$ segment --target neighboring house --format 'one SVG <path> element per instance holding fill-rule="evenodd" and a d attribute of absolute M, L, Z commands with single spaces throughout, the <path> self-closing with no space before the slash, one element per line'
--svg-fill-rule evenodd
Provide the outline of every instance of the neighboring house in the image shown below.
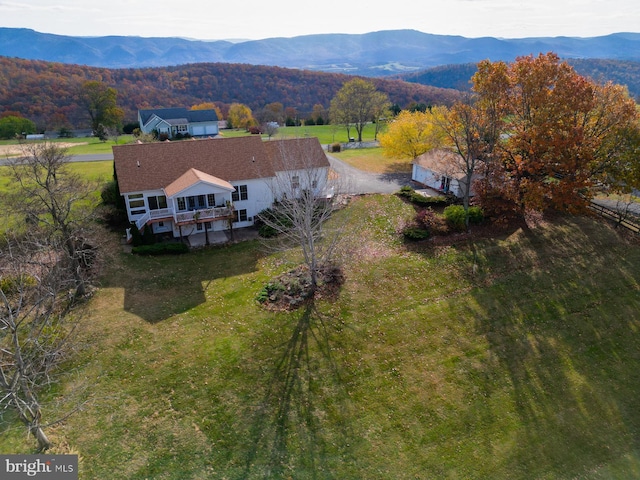
<path fill-rule="evenodd" d="M 412 180 L 431 188 L 438 190 L 444 193 L 450 193 L 458 197 L 463 197 L 466 180 L 465 170 L 460 156 L 450 151 L 442 149 L 433 149 L 415 158 L 412 162 Z M 473 181 L 479 177 L 475 173 L 472 177 L 472 186 L 470 194 L 473 196 Z"/>
<path fill-rule="evenodd" d="M 317 138 L 262 141 L 260 137 L 247 137 L 206 139 L 113 146 L 115 169 L 120 192 L 125 201 L 129 221 L 141 230 L 148 224 L 154 233 L 170 233 L 177 238 L 184 238 L 192 234 L 228 230 L 230 220 L 235 228 L 253 226 L 257 214 L 291 192 L 310 190 L 319 195 L 325 191 L 330 164 Z"/>
<path fill-rule="evenodd" d="M 215 136 L 219 133 L 218 118 L 214 109 L 200 110 L 189 110 L 185 108 L 162 108 L 160 109 L 152 109 L 138 110 L 138 120 L 141 132 L 149 134 L 156 130 L 159 135 L 165 135 L 170 139 L 179 136 L 204 137 Z"/>

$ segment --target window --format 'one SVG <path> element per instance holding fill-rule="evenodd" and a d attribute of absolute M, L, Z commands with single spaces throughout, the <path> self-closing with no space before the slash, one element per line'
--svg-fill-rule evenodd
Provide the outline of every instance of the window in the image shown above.
<path fill-rule="evenodd" d="M 148 197 L 149 209 L 151 210 L 166 209 L 167 207 L 166 196 L 162 195 L 160 196 L 156 196 Z"/>
<path fill-rule="evenodd" d="M 188 126 L 186 125 L 177 125 L 176 128 L 176 132 L 185 134 L 184 133 L 188 132 Z"/>
<path fill-rule="evenodd" d="M 242 209 L 240 210 L 235 210 L 235 217 L 234 221 L 235 223 L 240 222 L 246 222 L 248 218 L 247 215 L 247 211 L 246 209 Z"/>
<path fill-rule="evenodd" d="M 292 188 L 295 189 L 299 188 L 300 186 L 300 180 L 299 176 L 295 175 L 297 176 L 292 176 L 291 183 Z"/>
<path fill-rule="evenodd" d="M 185 198 L 183 197 L 178 197 L 177 199 L 178 211 L 182 211 L 186 210 L 186 205 Z"/>
<path fill-rule="evenodd" d="M 241 185 L 239 186 L 235 186 L 236 190 L 236 191 L 232 193 L 232 200 L 234 201 L 247 200 L 248 198 L 248 194 L 247 185 Z"/>
<path fill-rule="evenodd" d="M 316 189 L 318 185 L 318 181 L 317 180 L 313 180 L 312 183 L 312 188 L 315 189 Z"/>
<path fill-rule="evenodd" d="M 215 207 L 215 195 L 213 194 L 208 194 L 207 197 L 208 206 L 211 207 Z"/>
<path fill-rule="evenodd" d="M 145 203 L 144 199 L 143 194 L 131 194 L 133 195 L 128 195 L 128 199 L 130 208 L 136 208 L 145 207 Z"/>

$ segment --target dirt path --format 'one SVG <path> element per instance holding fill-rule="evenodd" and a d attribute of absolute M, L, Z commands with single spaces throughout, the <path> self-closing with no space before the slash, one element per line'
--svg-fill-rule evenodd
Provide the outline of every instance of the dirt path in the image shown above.
<path fill-rule="evenodd" d="M 13 156 L 22 154 L 22 146 L 18 144 L 13 144 L 11 145 L 0 145 L 0 157 Z M 89 142 L 72 143 L 68 142 L 56 142 L 56 146 L 63 148 L 68 148 L 83 145 L 87 145 Z"/>

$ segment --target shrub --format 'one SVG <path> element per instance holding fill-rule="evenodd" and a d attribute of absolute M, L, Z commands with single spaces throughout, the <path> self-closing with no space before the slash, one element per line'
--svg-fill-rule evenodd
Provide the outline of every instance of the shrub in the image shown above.
<path fill-rule="evenodd" d="M 480 206 L 472 206 L 470 207 L 469 208 L 469 217 L 470 223 L 475 224 L 481 224 L 484 219 L 484 213 Z"/>
<path fill-rule="evenodd" d="M 142 239 L 142 243 L 146 245 L 152 245 L 156 243 L 156 238 L 153 232 L 151 225 L 147 223 L 144 227 L 143 237 Z"/>
<path fill-rule="evenodd" d="M 101 196 L 102 202 L 106 205 L 116 205 L 118 200 L 119 195 L 117 181 L 113 180 L 105 184 L 101 192 Z"/>
<path fill-rule="evenodd" d="M 447 224 L 444 218 L 436 213 L 431 208 L 427 208 L 418 212 L 416 215 L 416 224 L 429 231 L 432 235 L 443 234 L 447 233 L 448 229 Z"/>
<path fill-rule="evenodd" d="M 429 205 L 445 205 L 449 203 L 448 197 L 442 196 L 425 196 L 420 194 L 416 192 L 413 192 L 410 198 L 410 201 L 415 204 L 424 206 Z"/>
<path fill-rule="evenodd" d="M 17 292 L 22 287 L 32 287 L 37 284 L 37 280 L 29 274 L 23 274 L 19 276 L 6 276 L 0 277 L 0 289 L 5 295 L 9 295 Z"/>
<path fill-rule="evenodd" d="M 405 198 L 410 199 L 411 197 L 415 192 L 415 191 L 412 187 L 408 186 L 402 186 L 400 190 L 397 194 L 397 195 L 402 197 Z"/>
<path fill-rule="evenodd" d="M 399 196 L 406 199 L 415 205 L 424 206 L 446 205 L 451 203 L 449 198 L 445 196 L 440 195 L 436 196 L 426 196 L 419 193 L 415 191 L 412 187 L 408 186 L 403 186 L 397 194 Z"/>
<path fill-rule="evenodd" d="M 270 282 L 264 286 L 256 296 L 256 300 L 260 303 L 264 303 L 270 300 L 274 300 L 281 296 L 285 290 L 285 286 L 279 282 Z"/>
<path fill-rule="evenodd" d="M 135 246 L 132 250 L 132 253 L 140 255 L 156 256 L 160 255 L 177 254 L 181 254 L 188 253 L 189 250 L 186 244 L 180 243 L 157 243 L 159 244 Z"/>
<path fill-rule="evenodd" d="M 405 227 L 402 233 L 407 240 L 416 241 L 427 239 L 430 235 L 429 231 L 419 226 L 414 225 L 410 225 Z"/>
<path fill-rule="evenodd" d="M 133 247 L 137 247 L 142 245 L 143 244 L 143 240 L 141 232 L 139 230 L 134 222 L 133 221 L 130 225 L 130 231 L 132 238 L 132 243 Z"/>
<path fill-rule="evenodd" d="M 444 216 L 448 224 L 453 228 L 460 230 L 466 229 L 465 220 L 466 214 L 463 206 L 459 205 L 450 205 L 444 209 Z M 470 224 L 477 224 L 481 223 L 484 217 L 481 208 L 477 206 L 469 207 L 469 220 Z"/>
<path fill-rule="evenodd" d="M 259 235 L 265 238 L 271 238 L 278 235 L 279 231 L 266 223 L 265 222 L 265 218 L 269 223 L 281 226 L 284 229 L 289 228 L 293 226 L 290 219 L 285 215 L 272 208 L 261 211 L 258 215 L 255 221 L 255 225 L 258 229 Z"/>

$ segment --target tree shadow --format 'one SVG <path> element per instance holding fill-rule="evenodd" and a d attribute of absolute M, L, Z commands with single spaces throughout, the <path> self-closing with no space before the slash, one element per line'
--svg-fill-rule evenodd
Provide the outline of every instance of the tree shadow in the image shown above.
<path fill-rule="evenodd" d="M 378 178 L 383 181 L 390 183 L 397 183 L 400 185 L 412 185 L 411 173 L 400 172 L 390 169 L 383 173 L 378 175 Z"/>
<path fill-rule="evenodd" d="M 331 323 L 331 319 L 320 313 L 312 302 L 302 308 L 288 340 L 282 344 L 277 353 L 273 370 L 263 386 L 263 395 L 256 406 L 249 411 L 250 424 L 248 435 L 249 439 L 242 478 L 334 478 L 332 471 L 339 462 L 341 466 L 349 456 L 348 410 L 349 406 L 340 366 L 333 354 L 335 339 L 337 331 Z M 335 431 L 335 427 L 328 426 L 340 424 L 340 431 Z M 336 422 L 336 416 L 343 420 Z"/>
<path fill-rule="evenodd" d="M 572 476 L 612 461 L 640 447 L 640 437 L 632 433 L 640 430 L 639 401 L 636 393 L 640 367 L 638 332 L 640 328 L 640 296 L 629 295 L 640 283 L 637 263 L 626 259 L 624 244 L 605 228 L 595 228 L 579 221 L 559 220 L 556 226 L 558 233 L 551 237 L 531 229 L 523 231 L 520 242 L 526 242 L 530 248 L 496 249 L 484 267 L 489 286 L 472 290 L 474 302 L 465 307 L 467 317 L 476 319 L 476 330 L 488 343 L 488 358 L 483 367 L 470 369 L 467 374 L 475 379 L 484 376 L 482 390 L 485 397 L 509 392 L 519 426 L 512 439 L 507 461 L 535 472 L 541 462 L 552 469 L 552 476 Z M 486 421 L 495 422 L 502 412 L 493 412 L 485 409 Z M 497 391 L 496 375 L 504 375 L 509 381 Z M 619 291 L 624 301 L 616 296 Z"/>

